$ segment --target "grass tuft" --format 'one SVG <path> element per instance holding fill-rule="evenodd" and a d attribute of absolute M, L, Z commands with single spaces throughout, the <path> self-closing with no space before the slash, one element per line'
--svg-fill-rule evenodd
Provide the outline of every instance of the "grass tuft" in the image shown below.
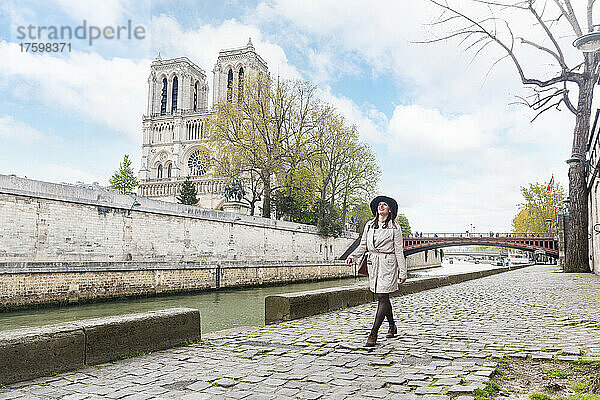
<path fill-rule="evenodd" d="M 492 381 L 485 381 L 485 389 L 475 389 L 474 394 L 476 400 L 481 400 L 492 399 L 500 390 L 500 386 L 496 382 Z"/>
<path fill-rule="evenodd" d="M 545 394 L 534 393 L 533 395 L 532 393 L 530 397 L 535 400 L 551 400 L 551 398 L 549 395 Z"/>
<path fill-rule="evenodd" d="M 600 400 L 600 395 L 586 394 L 575 394 L 577 395 L 573 395 L 557 397 L 556 400 Z"/>
<path fill-rule="evenodd" d="M 577 379 L 576 383 L 571 387 L 575 392 L 580 393 L 585 393 L 589 391 L 590 386 L 590 382 L 589 378 L 584 376 Z"/>
<path fill-rule="evenodd" d="M 563 378 L 567 377 L 569 376 L 569 372 L 558 369 L 543 369 L 543 372 L 550 376 L 550 377 Z"/>

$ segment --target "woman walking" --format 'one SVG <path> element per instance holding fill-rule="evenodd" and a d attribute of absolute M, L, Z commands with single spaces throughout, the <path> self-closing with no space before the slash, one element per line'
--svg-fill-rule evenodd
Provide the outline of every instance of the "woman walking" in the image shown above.
<path fill-rule="evenodd" d="M 399 285 L 405 282 L 407 275 L 407 270 L 403 250 L 402 233 L 399 224 L 395 221 L 398 209 L 397 201 L 387 196 L 379 196 L 371 201 L 370 206 L 375 219 L 367 222 L 364 228 L 359 246 L 347 259 L 347 264 L 351 265 L 354 260 L 359 260 L 367 252 L 368 262 L 367 260 L 370 290 L 378 296 L 378 308 L 374 323 L 365 345 L 369 347 L 375 346 L 378 332 L 383 320 L 387 318 L 389 325 L 389 329 L 386 337 L 390 338 L 396 335 L 397 329 L 393 316 L 389 294 L 397 290 Z"/>

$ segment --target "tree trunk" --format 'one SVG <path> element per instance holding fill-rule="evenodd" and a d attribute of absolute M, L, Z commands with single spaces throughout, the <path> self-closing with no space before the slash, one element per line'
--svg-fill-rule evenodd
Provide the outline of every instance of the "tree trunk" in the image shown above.
<path fill-rule="evenodd" d="M 590 125 L 590 120 L 594 81 L 593 79 L 585 79 L 579 87 L 579 93 L 572 151 L 572 157 L 580 160 L 569 162 L 569 197 L 570 201 L 568 205 L 569 213 L 569 223 L 566 235 L 565 264 L 563 268 L 563 272 L 589 272 L 588 227 L 588 193 L 586 179 L 586 169 L 585 162 Z"/>
<path fill-rule="evenodd" d="M 266 218 L 271 218 L 271 190 L 270 181 L 271 177 L 269 173 L 265 173 L 262 179 L 264 185 L 263 192 L 263 203 L 262 216 Z"/>

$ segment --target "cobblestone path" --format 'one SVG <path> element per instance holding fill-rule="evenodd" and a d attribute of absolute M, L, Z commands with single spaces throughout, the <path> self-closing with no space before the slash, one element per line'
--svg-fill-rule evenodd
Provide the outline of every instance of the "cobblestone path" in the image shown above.
<path fill-rule="evenodd" d="M 356 399 L 360 398 L 405 399 L 466 399 L 492 375 L 496 358 L 501 356 L 572 360 L 600 355 L 600 277 L 589 274 L 562 274 L 553 266 L 535 266 L 484 278 L 392 299 L 399 330 L 397 338 L 385 339 L 387 324 L 382 327 L 378 344 L 373 350 L 362 348 L 375 313 L 376 303 L 369 304 L 209 340 L 200 343 L 14 385 L 0 389 L 0 399 L 155 399 Z"/>

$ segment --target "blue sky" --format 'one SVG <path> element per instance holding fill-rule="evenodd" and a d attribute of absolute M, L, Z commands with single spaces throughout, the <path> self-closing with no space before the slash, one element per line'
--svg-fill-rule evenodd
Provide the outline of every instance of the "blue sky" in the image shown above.
<path fill-rule="evenodd" d="M 145 105 L 150 62 L 160 50 L 163 58 L 186 56 L 205 70 L 210 84 L 218 50 L 246 45 L 250 36 L 259 54 L 266 59 L 272 75 L 306 79 L 318 85 L 322 97 L 336 106 L 352 122 L 358 126 L 362 139 L 374 147 L 383 172 L 379 192 L 395 197 L 416 231 L 461 232 L 474 225 L 477 231 L 508 231 L 521 199 L 519 187 L 532 182 L 547 182 L 552 174 L 563 184 L 567 183 L 565 159 L 569 158 L 574 118 L 566 111 L 549 113 L 531 124 L 532 112 L 526 108 L 509 104 L 525 93 L 510 62 L 501 62 L 485 77 L 492 62 L 498 57 L 498 49 L 490 49 L 471 62 L 472 54 L 451 42 L 429 45 L 414 42 L 436 34 L 427 24 L 440 14 L 426 2 L 381 1 L 376 8 L 363 1 L 303 1 L 281 0 L 255 1 L 139 1 L 121 0 L 87 1 L 67 0 L 15 1 L 0 4 L 0 90 L 0 173 L 56 182 L 97 181 L 105 185 L 125 153 L 131 156 L 137 170 L 141 154 L 141 118 Z M 34 54 L 21 52 L 16 29 L 21 25 L 81 26 L 83 20 L 97 26 L 131 24 L 144 26 L 147 33 L 143 40 L 98 40 L 91 46 L 84 41 L 72 40 L 72 53 Z M 543 75 L 552 73 L 548 62 L 524 51 L 521 55 L 531 72 Z M 529 33 L 530 25 L 516 17 L 513 24 Z M 574 37 L 564 30 L 561 39 L 568 44 Z M 581 56 L 571 49 L 566 55 L 575 60 Z"/>

